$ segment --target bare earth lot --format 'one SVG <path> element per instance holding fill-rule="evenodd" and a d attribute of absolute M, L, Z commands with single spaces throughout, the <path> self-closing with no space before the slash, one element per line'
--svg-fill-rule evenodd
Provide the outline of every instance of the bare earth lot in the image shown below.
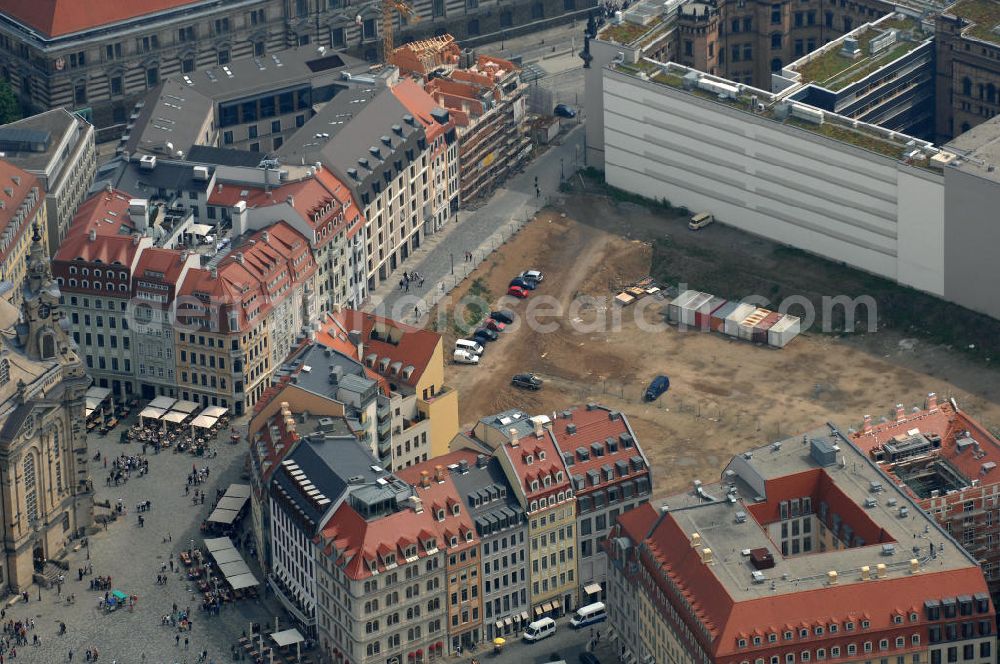
<path fill-rule="evenodd" d="M 656 492 L 662 496 L 690 486 L 691 479 L 716 480 L 727 458 L 739 451 L 831 421 L 847 427 L 857 425 L 867 412 L 878 418 L 900 403 L 912 408 L 930 391 L 957 399 L 960 405 L 989 426 L 1000 424 L 998 373 L 944 347 L 906 341 L 893 332 L 840 336 L 803 334 L 782 351 L 706 333 L 682 332 L 662 324 L 664 301 L 650 298 L 625 309 L 609 304 L 614 287 L 650 274 L 653 251 L 650 240 L 670 235 L 676 243 L 703 243 L 722 253 L 745 250 L 746 238 L 717 225 L 698 235 L 687 232 L 681 219 L 665 219 L 632 205 L 615 205 L 602 196 L 574 196 L 543 213 L 498 251 L 451 294 L 454 303 L 471 289 L 492 301 L 505 293 L 509 280 L 521 270 L 535 268 L 544 271 L 545 282 L 524 302 L 505 297 L 502 305 L 522 315 L 549 295 L 564 307 L 561 315 L 535 316 L 554 329 L 548 332 L 533 331 L 521 323 L 489 345 L 479 367 L 448 365 L 447 380 L 460 391 L 460 420 L 468 428 L 481 416 L 518 406 L 533 415 L 594 401 L 625 411 L 657 473 Z M 658 373 L 670 375 L 671 390 L 652 405 L 639 398 L 649 380 Z M 510 386 L 511 374 L 533 370 L 547 381 L 539 393 L 526 392 Z M 445 303 L 435 325 L 446 335 L 446 349 L 452 348 L 457 332 Z M 598 299 L 570 309 L 572 299 L 590 295 Z"/>

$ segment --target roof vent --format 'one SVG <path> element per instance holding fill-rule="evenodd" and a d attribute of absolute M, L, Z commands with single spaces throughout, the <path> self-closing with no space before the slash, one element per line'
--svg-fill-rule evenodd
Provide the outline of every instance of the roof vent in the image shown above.
<path fill-rule="evenodd" d="M 885 578 L 887 572 L 887 568 L 884 563 L 880 563 L 876 565 L 876 578 Z"/>
<path fill-rule="evenodd" d="M 870 566 L 866 565 L 861 567 L 861 579 L 864 581 L 870 580 L 871 574 L 870 575 L 871 570 Z"/>
<path fill-rule="evenodd" d="M 908 512 L 908 507 L 904 506 L 900 506 L 898 514 L 899 514 L 899 518 L 905 518 L 908 516 L 909 510 Z"/>
<path fill-rule="evenodd" d="M 867 508 L 872 508 L 876 507 L 878 503 L 876 499 L 872 498 L 866 498 L 864 502 L 864 506 Z"/>
<path fill-rule="evenodd" d="M 699 533 L 696 532 L 691 534 L 690 539 L 692 547 L 696 547 L 700 546 L 701 542 L 701 537 Z"/>
<path fill-rule="evenodd" d="M 376 146 L 370 146 L 369 151 L 373 156 L 377 158 L 381 158 L 381 156 L 380 149 Z"/>
<path fill-rule="evenodd" d="M 415 124 L 415 120 L 413 116 L 409 114 L 405 114 L 403 117 L 404 122 L 410 126 L 414 126 Z"/>
<path fill-rule="evenodd" d="M 747 519 L 746 513 L 742 511 L 735 513 L 735 522 L 739 524 L 741 523 L 745 523 Z"/>
<path fill-rule="evenodd" d="M 828 585 L 836 585 L 838 578 L 838 574 L 836 570 L 831 570 L 827 572 L 827 577 Z"/>
<path fill-rule="evenodd" d="M 576 425 L 572 423 L 566 425 L 566 433 L 570 435 L 572 435 L 576 433 Z"/>
<path fill-rule="evenodd" d="M 380 139 L 382 143 L 388 147 L 391 147 L 391 138 L 387 135 L 383 135 Z"/>
<path fill-rule="evenodd" d="M 893 556 L 895 553 L 895 545 L 891 543 L 887 543 L 882 545 L 882 556 Z"/>

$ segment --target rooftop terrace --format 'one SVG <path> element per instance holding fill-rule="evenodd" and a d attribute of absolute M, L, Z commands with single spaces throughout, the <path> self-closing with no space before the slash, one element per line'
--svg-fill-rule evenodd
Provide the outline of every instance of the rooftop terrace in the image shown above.
<path fill-rule="evenodd" d="M 961 0 L 948 8 L 947 13 L 962 18 L 971 23 L 963 32 L 964 35 L 977 38 L 991 43 L 1000 45 L 1000 35 L 995 31 L 1000 23 L 1000 3 L 995 0 Z"/>
<path fill-rule="evenodd" d="M 925 40 L 919 22 L 902 14 L 896 14 L 874 24 L 865 26 L 790 65 L 788 69 L 799 72 L 802 83 L 812 83 L 833 91 L 838 91 L 860 80 L 889 63 L 916 49 Z M 873 54 L 869 51 L 874 38 L 891 29 L 904 33 L 913 33 L 912 40 L 897 34 L 898 40 Z M 856 57 L 848 57 L 841 52 L 846 37 L 857 38 L 860 54 Z"/>
<path fill-rule="evenodd" d="M 646 58 L 634 64 L 620 63 L 612 65 L 612 69 L 628 75 L 661 84 L 695 96 L 773 121 L 807 131 L 916 166 L 927 167 L 927 159 L 914 156 L 914 152 L 926 157 L 935 153 L 936 149 L 931 143 L 906 135 L 825 111 L 820 111 L 799 102 L 788 102 L 780 95 L 738 84 L 674 63 L 660 63 Z M 702 80 L 708 87 L 723 86 L 736 91 L 732 94 L 721 94 L 696 84 Z M 822 122 L 813 122 L 801 116 L 821 113 Z M 794 107 L 807 111 L 798 116 L 790 110 Z M 757 108 L 752 105 L 755 97 L 758 104 Z"/>

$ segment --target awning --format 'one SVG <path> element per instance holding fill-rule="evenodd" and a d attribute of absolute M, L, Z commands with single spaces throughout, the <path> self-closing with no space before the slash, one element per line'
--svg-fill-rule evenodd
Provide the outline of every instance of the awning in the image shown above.
<path fill-rule="evenodd" d="M 243 560 L 240 554 L 235 548 L 231 549 L 228 548 L 212 552 L 212 556 L 215 560 L 217 564 L 224 564 Z"/>
<path fill-rule="evenodd" d="M 247 573 L 231 577 L 227 577 L 227 581 L 234 590 L 260 585 L 259 582 L 254 575 L 250 573 Z"/>
<path fill-rule="evenodd" d="M 538 617 L 542 615 L 543 611 L 543 607 L 541 606 L 537 606 L 535 607 L 534 608 L 534 613 L 536 617 Z"/>
<path fill-rule="evenodd" d="M 552 604 L 551 606 L 552 610 L 559 610 L 561 607 L 561 602 L 558 600 L 553 600 Z"/>
<path fill-rule="evenodd" d="M 304 641 L 304 638 L 297 629 L 293 628 L 270 634 L 271 639 L 280 647 L 292 645 Z"/>
<path fill-rule="evenodd" d="M 90 396 L 85 396 L 85 408 L 89 411 L 95 410 L 100 407 L 102 400 L 98 398 Z"/>
<path fill-rule="evenodd" d="M 174 411 L 169 411 L 160 417 L 160 420 L 172 423 L 180 423 L 184 421 L 189 415 L 186 413 Z"/>
<path fill-rule="evenodd" d="M 503 619 L 503 625 L 507 627 L 512 626 L 513 622 L 512 618 L 508 616 Z"/>
<path fill-rule="evenodd" d="M 207 520 L 208 522 L 219 523 L 226 525 L 231 525 L 236 519 L 238 515 L 238 512 L 234 510 L 222 509 L 215 509 L 210 515 Z"/>
<path fill-rule="evenodd" d="M 145 419 L 151 419 L 158 420 L 164 415 L 166 411 L 160 408 L 148 406 L 139 413 L 140 420 Z"/>
<path fill-rule="evenodd" d="M 552 608 L 552 604 L 549 602 L 544 603 L 540 606 L 542 614 L 551 612 Z"/>
<path fill-rule="evenodd" d="M 218 419 L 204 415 L 203 413 L 194 418 L 191 424 L 194 427 L 202 429 L 209 429 L 215 425 Z"/>
<path fill-rule="evenodd" d="M 85 417 L 88 418 L 93 414 L 94 410 L 93 408 L 88 407 L 86 408 L 85 409 Z"/>
<path fill-rule="evenodd" d="M 230 538 L 226 537 L 220 538 L 206 538 L 204 541 L 206 547 L 210 553 L 212 553 L 226 549 L 231 549 L 236 550 Z"/>
<path fill-rule="evenodd" d="M 529 616 L 528 612 L 524 611 L 525 612 L 521 612 L 520 616 L 521 622 L 525 623 L 529 622 Z"/>
<path fill-rule="evenodd" d="M 151 401 L 148 406 L 165 410 L 169 410 L 176 401 L 174 398 L 163 396 L 158 396 Z"/>
<path fill-rule="evenodd" d="M 171 408 L 172 410 L 186 413 L 192 413 L 199 408 L 199 404 L 192 401 L 184 400 L 180 400 L 173 404 Z"/>
<path fill-rule="evenodd" d="M 249 498 L 251 494 L 251 485 L 234 483 L 229 486 L 225 494 L 225 497 L 242 497 Z"/>
<path fill-rule="evenodd" d="M 211 225 L 199 223 L 192 223 L 188 228 L 189 232 L 195 235 L 204 236 L 212 234 L 213 229 Z"/>
<path fill-rule="evenodd" d="M 584 587 L 584 592 L 589 595 L 600 594 L 602 591 L 602 587 L 598 583 L 594 583 L 588 585 Z"/>
<path fill-rule="evenodd" d="M 108 388 L 96 386 L 91 386 L 85 394 L 85 397 L 94 398 L 100 401 L 106 398 L 111 394 L 111 390 Z"/>
<path fill-rule="evenodd" d="M 497 620 L 495 624 L 495 629 L 499 631 L 503 630 L 503 621 L 502 621 Z"/>
<path fill-rule="evenodd" d="M 209 406 L 204 409 L 201 414 L 217 418 L 221 417 L 227 413 L 228 409 L 224 407 L 218 406 Z"/>
<path fill-rule="evenodd" d="M 242 560 L 234 562 L 228 563 L 218 565 L 218 569 L 224 576 L 229 577 L 238 576 L 242 574 L 250 574 L 251 572 L 250 568 Z"/>
<path fill-rule="evenodd" d="M 244 505 L 248 499 L 244 497 L 223 496 L 216 505 L 216 508 L 228 510 L 239 511 Z"/>

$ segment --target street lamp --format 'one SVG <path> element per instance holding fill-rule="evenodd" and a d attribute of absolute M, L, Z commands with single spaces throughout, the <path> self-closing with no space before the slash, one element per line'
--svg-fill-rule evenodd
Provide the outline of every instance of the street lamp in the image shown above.
<path fill-rule="evenodd" d="M 450 253 L 451 270 L 451 274 L 454 275 L 454 254 Z"/>
<path fill-rule="evenodd" d="M 561 156 L 560 159 L 560 170 L 561 179 L 562 181 L 565 177 L 564 172 L 564 160 Z"/>

